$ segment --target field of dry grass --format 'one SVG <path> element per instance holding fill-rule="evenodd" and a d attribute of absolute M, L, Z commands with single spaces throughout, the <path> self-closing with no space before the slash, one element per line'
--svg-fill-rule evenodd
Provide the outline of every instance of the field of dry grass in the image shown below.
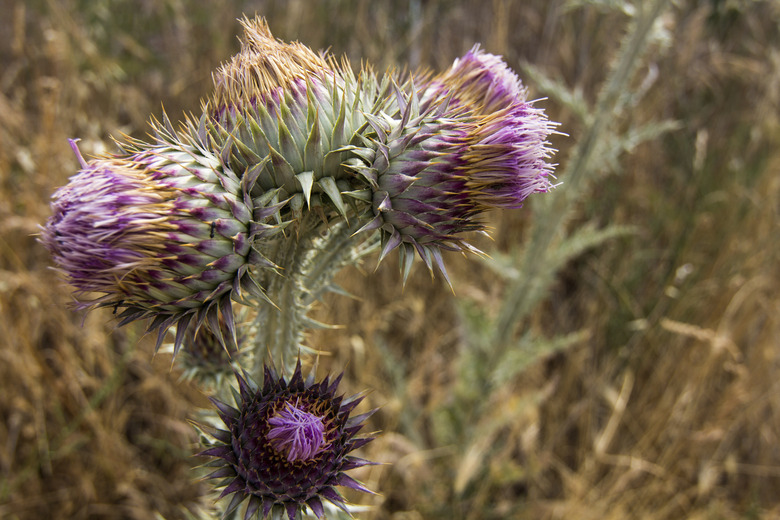
<path fill-rule="evenodd" d="M 345 370 L 345 391 L 369 390 L 368 407 L 381 406 L 370 425 L 381 434 L 363 450 L 364 457 L 387 463 L 354 473 L 380 495 L 353 497 L 369 519 L 623 519 L 673 519 L 780 518 L 780 4 L 775 2 L 681 1 L 664 5 L 635 57 L 623 52 L 641 11 L 606 1 L 399 1 L 321 0 L 197 2 L 193 0 L 4 0 L 0 5 L 0 455 L 0 518 L 177 519 L 204 502 L 205 484 L 192 479 L 197 436 L 186 420 L 209 403 L 196 387 L 181 382 L 168 356 L 156 355 L 141 326 L 116 329 L 110 311 L 78 315 L 35 234 L 49 214 L 48 196 L 79 168 L 66 139 L 79 136 L 85 155 L 111 148 L 110 135 L 145 135 L 149 116 L 195 111 L 210 88 L 210 72 L 237 50 L 241 14 L 266 16 L 275 36 L 385 67 L 400 66 L 444 68 L 478 41 L 517 70 L 566 136 L 555 136 L 560 187 L 543 201 L 533 200 L 522 209 L 490 216 L 494 239 L 476 242 L 494 261 L 454 256 L 446 260 L 455 291 L 417 267 L 404 289 L 392 257 L 376 271 L 371 260 L 339 277 L 356 299 L 328 297 L 316 316 L 342 327 L 310 335 L 309 343 L 326 352 L 319 369 Z M 617 96 L 604 96 L 622 58 L 631 68 Z M 523 264 L 526 251 L 535 251 L 550 269 Z M 515 273 L 531 273 L 525 286 Z M 579 169 L 568 166 L 589 153 Z"/>

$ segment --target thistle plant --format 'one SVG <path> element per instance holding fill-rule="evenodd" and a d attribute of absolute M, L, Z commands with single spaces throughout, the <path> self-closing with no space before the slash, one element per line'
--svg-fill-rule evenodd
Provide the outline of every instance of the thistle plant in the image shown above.
<path fill-rule="evenodd" d="M 336 396 L 339 377 L 315 383 L 313 371 L 304 381 L 300 359 L 317 350 L 306 343 L 306 331 L 323 325 L 308 317 L 311 306 L 327 292 L 340 290 L 332 283 L 336 272 L 378 250 L 378 261 L 397 249 L 405 282 L 418 255 L 432 273 L 436 267 L 450 283 L 444 263 L 443 251 L 481 252 L 467 242 L 469 232 L 486 232 L 480 216 L 490 209 L 518 208 L 529 195 L 551 189 L 548 138 L 556 126 L 528 100 L 522 83 L 500 58 L 475 47 L 441 75 L 376 73 L 367 66 L 356 73 L 347 61 L 316 53 L 301 44 L 276 41 L 263 19 L 243 20 L 245 33 L 240 52 L 213 74 L 214 86 L 198 117 L 188 116 L 175 128 L 166 115 L 152 122 L 153 137 L 147 141 L 123 137 L 117 153 L 85 160 L 72 142 L 82 170 L 53 195 L 52 214 L 40 237 L 75 292 L 78 308 L 112 307 L 122 325 L 146 319 L 160 346 L 173 328 L 172 352 L 195 381 L 217 381 L 213 399 L 225 430 L 213 429 L 206 418 L 201 427 L 215 439 L 203 455 L 217 458 L 220 498 L 232 495 L 226 515 L 246 500 L 245 519 L 285 514 L 292 520 L 308 509 L 321 518 L 325 501 L 348 510 L 336 486 L 368 490 L 343 472 L 369 463 L 347 454 L 371 440 L 354 438 L 368 414 L 349 416 L 361 399 Z M 236 374 L 235 408 L 224 403 L 231 392 L 225 375 Z M 272 367 L 270 358 L 279 363 L 281 374 Z M 262 389 L 251 381 L 263 377 Z"/>

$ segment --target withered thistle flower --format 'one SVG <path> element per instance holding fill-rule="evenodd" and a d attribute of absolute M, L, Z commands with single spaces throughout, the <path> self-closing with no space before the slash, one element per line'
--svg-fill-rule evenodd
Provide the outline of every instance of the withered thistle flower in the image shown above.
<path fill-rule="evenodd" d="M 223 65 L 213 74 L 214 90 L 210 100 L 212 110 L 225 110 L 249 108 L 266 96 L 276 93 L 278 89 L 288 89 L 293 83 L 311 76 L 321 76 L 325 73 L 334 71 L 332 64 L 325 58 L 299 42 L 286 43 L 274 38 L 265 20 L 261 18 L 250 19 L 245 17 L 240 22 L 245 31 L 240 52 Z"/>
<path fill-rule="evenodd" d="M 42 230 L 41 239 L 75 291 L 80 308 L 113 307 L 123 324 L 139 319 L 152 318 L 149 330 L 158 330 L 158 348 L 169 326 L 176 324 L 175 352 L 179 350 L 189 323 L 207 323 L 215 334 L 221 336 L 218 320 L 221 315 L 233 344 L 235 336 L 231 299 L 241 297 L 243 291 L 262 295 L 249 273 L 251 267 L 274 268 L 252 248 L 255 241 L 277 233 L 278 227 L 263 223 L 278 208 L 248 196 L 248 177 L 239 178 L 215 155 L 192 144 L 161 142 L 156 145 L 133 149 L 131 153 L 85 161 L 72 142 L 83 169 L 53 195 L 53 213 Z"/>
<path fill-rule="evenodd" d="M 236 172 L 259 170 L 253 193 L 258 194 L 268 190 L 279 190 L 279 197 L 289 201 L 287 214 L 279 215 L 282 220 L 298 219 L 304 210 L 315 210 L 326 220 L 333 215 L 347 217 L 353 191 L 367 186 L 367 181 L 347 166 L 354 160 L 353 143 L 360 142 L 359 131 L 366 125 L 365 113 L 375 109 L 378 94 L 374 76 L 366 70 L 356 78 L 348 62 L 336 63 L 332 57 L 322 57 L 298 42 L 288 44 L 273 38 L 267 25 L 262 19 L 243 19 L 244 38 L 240 52 L 213 74 L 215 89 L 206 104 L 200 126 L 208 130 L 212 148 L 222 149 Z"/>
<path fill-rule="evenodd" d="M 371 412 L 350 417 L 351 412 L 364 398 L 359 395 L 345 398 L 335 395 L 341 376 L 316 382 L 312 373 L 304 380 L 299 362 L 289 380 L 277 374 L 273 368 L 266 366 L 262 387 L 257 387 L 250 379 L 237 375 L 239 392 L 235 392 L 236 408 L 212 398 L 227 429 L 208 432 L 217 440 L 214 446 L 202 452 L 203 456 L 214 457 L 219 468 L 208 477 L 221 480 L 222 490 L 220 498 L 233 495 L 225 514 L 232 512 L 244 501 L 248 500 L 243 519 L 265 518 L 276 508 L 278 513 L 285 513 L 292 520 L 307 507 L 320 519 L 324 512 L 323 499 L 347 511 L 345 500 L 335 488 L 341 486 L 371 493 L 365 486 L 347 475 L 346 471 L 372 463 L 348 454 L 371 441 L 371 437 L 355 437 Z"/>

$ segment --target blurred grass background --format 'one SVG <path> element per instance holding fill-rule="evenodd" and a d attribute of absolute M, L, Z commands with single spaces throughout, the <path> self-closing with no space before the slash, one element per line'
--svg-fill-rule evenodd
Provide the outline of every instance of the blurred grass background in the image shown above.
<path fill-rule="evenodd" d="M 204 484 L 192 481 L 196 436 L 185 420 L 208 401 L 195 387 L 181 383 L 165 355 L 154 356 L 140 326 L 114 330 L 110 311 L 79 315 L 65 307 L 70 298 L 34 235 L 49 213 L 48 198 L 78 167 L 66 139 L 79 136 L 85 155 L 111 149 L 110 134 L 144 136 L 150 115 L 194 113 L 210 88 L 210 72 L 237 51 L 240 15 L 265 15 L 275 36 L 383 68 L 406 65 L 441 70 L 479 41 L 488 52 L 501 54 L 529 85 L 532 95 L 569 136 L 555 136 L 561 187 L 518 211 L 490 215 L 493 241 L 474 239 L 493 261 L 449 255 L 446 259 L 456 293 L 418 266 L 403 289 L 392 257 L 375 272 L 372 262 L 339 277 L 356 299 L 328 298 L 317 317 L 343 327 L 311 335 L 311 344 L 327 352 L 320 369 L 346 370 L 345 392 L 370 388 L 369 406 L 382 406 L 370 425 L 383 433 L 362 455 L 388 464 L 354 472 L 381 495 L 350 497 L 368 508 L 357 516 L 374 519 L 469 518 L 640 518 L 663 519 L 780 518 L 780 233 L 780 6 L 777 2 L 677 1 L 664 6 L 631 64 L 631 74 L 599 128 L 593 116 L 642 10 L 617 1 L 406 0 L 388 1 L 1 0 L 0 9 L 0 191 L 0 519 L 184 518 L 204 500 Z M 544 231 L 546 220 L 557 224 L 529 293 L 541 291 L 526 310 L 512 312 L 510 290 L 528 269 L 522 256 Z M 587 182 L 573 183 L 566 176 L 584 138 L 594 129 L 597 142 L 587 168 Z M 511 325 L 499 352 L 495 325 L 503 314 Z"/>

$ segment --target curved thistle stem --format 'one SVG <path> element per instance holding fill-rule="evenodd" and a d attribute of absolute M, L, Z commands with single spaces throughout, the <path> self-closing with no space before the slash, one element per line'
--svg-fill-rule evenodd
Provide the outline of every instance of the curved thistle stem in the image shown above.
<path fill-rule="evenodd" d="M 270 257 L 279 267 L 279 275 L 270 278 L 266 287 L 266 294 L 273 305 L 262 304 L 256 318 L 256 335 L 254 341 L 258 354 L 256 361 L 257 369 L 262 371 L 264 356 L 269 356 L 274 360 L 281 360 L 284 368 L 294 367 L 294 362 L 300 350 L 303 337 L 303 319 L 308 309 L 301 303 L 301 296 L 306 290 L 301 281 L 306 254 L 312 246 L 311 225 L 311 217 L 303 216 L 297 231 L 298 237 L 289 237 L 276 243 L 276 249 Z"/>
<path fill-rule="evenodd" d="M 312 306 L 328 292 L 341 292 L 333 281 L 337 273 L 347 265 L 354 264 L 378 247 L 378 237 L 366 238 L 355 233 L 363 223 L 354 218 L 351 225 L 344 221 L 334 222 L 323 234 L 321 223 L 312 216 L 303 216 L 295 235 L 276 243 L 276 250 L 269 256 L 279 267 L 279 275 L 268 280 L 266 294 L 273 305 L 265 303 L 260 306 L 255 322 L 254 348 L 258 350 L 254 372 L 262 371 L 263 363 L 267 355 L 286 370 L 292 371 L 301 353 L 314 353 L 304 342 L 306 331 L 327 326 L 307 316 Z"/>
<path fill-rule="evenodd" d="M 350 224 L 340 222 L 329 230 L 327 235 L 318 240 L 309 262 L 310 266 L 304 283 L 307 288 L 307 293 L 303 298 L 306 303 L 310 305 L 321 298 L 326 292 L 344 292 L 333 283 L 334 277 L 340 270 L 348 265 L 357 263 L 364 257 L 378 250 L 380 243 L 380 237 L 375 234 L 366 239 L 363 235 L 356 236 L 355 233 L 363 226 L 364 222 L 356 220 Z"/>

